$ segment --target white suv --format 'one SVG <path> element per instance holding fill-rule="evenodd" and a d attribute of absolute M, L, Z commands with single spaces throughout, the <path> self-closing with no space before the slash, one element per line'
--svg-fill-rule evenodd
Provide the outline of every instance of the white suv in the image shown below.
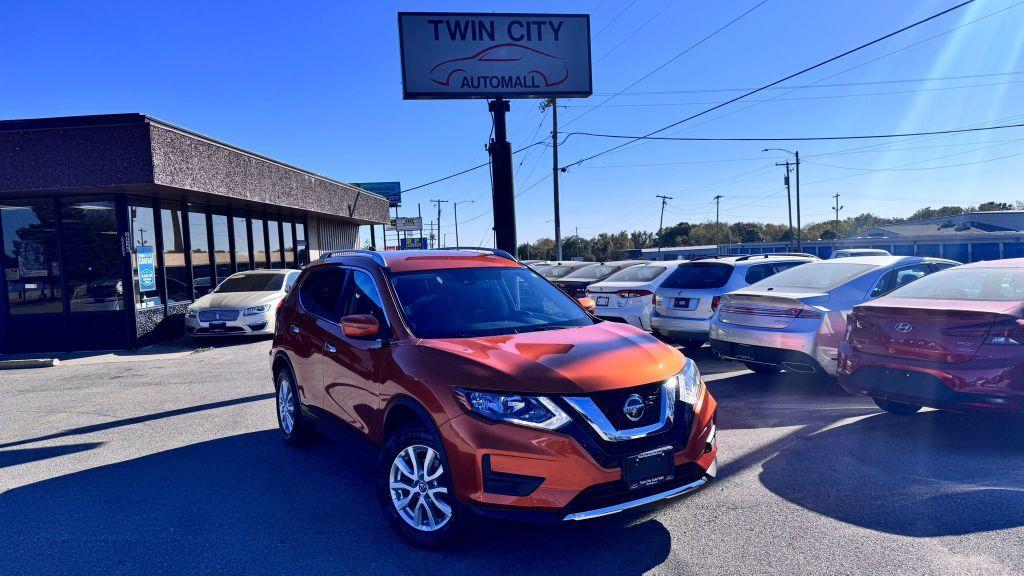
<path fill-rule="evenodd" d="M 678 343 L 691 350 L 699 348 L 708 341 L 711 320 L 723 295 L 762 280 L 782 271 L 799 265 L 818 260 L 814 255 L 806 254 L 776 253 L 772 254 L 715 257 L 698 260 L 677 267 L 675 271 L 662 282 L 655 292 L 654 305 L 650 323 L 654 334 L 667 341 Z"/>

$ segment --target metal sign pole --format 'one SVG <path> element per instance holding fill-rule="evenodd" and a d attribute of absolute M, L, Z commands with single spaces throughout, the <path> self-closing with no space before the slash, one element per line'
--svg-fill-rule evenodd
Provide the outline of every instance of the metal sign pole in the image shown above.
<path fill-rule="evenodd" d="M 507 139 L 506 114 L 509 110 L 509 102 L 499 97 L 489 103 L 489 109 L 492 113 L 494 125 L 494 138 L 488 148 L 491 157 L 492 173 L 494 230 L 496 247 L 515 256 L 517 247 L 516 234 L 515 202 L 511 146 Z"/>

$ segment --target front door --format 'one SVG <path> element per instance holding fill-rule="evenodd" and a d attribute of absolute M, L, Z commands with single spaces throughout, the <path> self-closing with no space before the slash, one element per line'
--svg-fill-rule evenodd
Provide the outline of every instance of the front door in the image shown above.
<path fill-rule="evenodd" d="M 388 339 L 390 331 L 379 291 L 372 277 L 367 272 L 357 269 L 348 269 L 345 289 L 342 296 L 340 318 L 351 315 L 366 314 L 376 317 L 382 329 L 377 337 L 369 339 L 354 339 L 345 335 L 340 324 L 330 324 L 325 347 L 323 364 L 325 389 L 324 408 L 348 424 L 365 433 L 371 428 L 379 429 L 379 414 L 380 376 L 384 342 Z"/>

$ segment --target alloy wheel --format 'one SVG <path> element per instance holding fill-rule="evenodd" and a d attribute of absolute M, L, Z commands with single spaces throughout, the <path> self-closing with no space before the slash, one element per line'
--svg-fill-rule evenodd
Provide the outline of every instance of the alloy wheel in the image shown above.
<path fill-rule="evenodd" d="M 453 511 L 451 505 L 445 501 L 449 495 L 443 481 L 445 472 L 439 453 L 435 449 L 424 445 L 413 445 L 405 448 L 397 454 L 391 466 L 389 476 L 389 490 L 392 502 L 402 519 L 410 526 L 419 531 L 432 532 L 442 528 L 451 520 Z"/>
<path fill-rule="evenodd" d="M 280 381 L 278 398 L 279 421 L 283 432 L 287 435 L 291 434 L 294 428 L 295 404 L 289 380 L 285 378 Z"/>

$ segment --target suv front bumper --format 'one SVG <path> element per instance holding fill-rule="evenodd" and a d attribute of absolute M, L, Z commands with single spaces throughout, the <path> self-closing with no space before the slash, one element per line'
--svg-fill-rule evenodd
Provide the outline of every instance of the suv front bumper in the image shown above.
<path fill-rule="evenodd" d="M 621 457 L 603 458 L 603 465 L 572 435 L 558 431 L 551 432 L 507 424 L 488 423 L 469 415 L 460 415 L 443 425 L 440 430 L 453 476 L 455 496 L 465 506 L 479 515 L 504 519 L 540 523 L 551 523 L 600 517 L 683 495 L 707 484 L 717 474 L 716 403 L 708 393 L 699 412 L 689 421 L 683 445 L 677 445 L 673 455 L 675 470 L 674 479 L 648 488 L 630 490 L 622 478 Z"/>

